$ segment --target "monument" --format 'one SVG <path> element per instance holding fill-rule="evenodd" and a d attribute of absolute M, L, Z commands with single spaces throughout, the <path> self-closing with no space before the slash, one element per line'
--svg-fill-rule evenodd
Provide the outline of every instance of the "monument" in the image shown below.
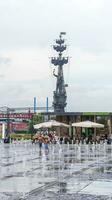
<path fill-rule="evenodd" d="M 53 49 L 58 53 L 58 57 L 51 57 L 51 63 L 55 66 L 57 67 L 57 73 L 56 75 L 55 70 L 54 68 L 53 74 L 56 78 L 56 88 L 54 92 L 53 93 L 53 104 L 54 112 L 57 113 L 61 113 L 65 112 L 65 108 L 67 104 L 67 99 L 66 88 L 68 85 L 64 83 L 64 79 L 63 68 L 64 64 L 67 64 L 68 62 L 68 57 L 64 57 L 63 54 L 64 50 L 65 51 L 67 47 L 65 44 L 65 40 L 61 37 L 66 34 L 65 32 L 61 32 L 59 36 L 59 37 L 60 38 L 55 41 L 56 43 L 57 44 L 53 45 Z"/>

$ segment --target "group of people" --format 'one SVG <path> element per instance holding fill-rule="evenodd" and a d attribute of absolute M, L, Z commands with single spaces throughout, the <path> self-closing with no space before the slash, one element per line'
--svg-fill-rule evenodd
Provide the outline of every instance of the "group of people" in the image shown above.
<path fill-rule="evenodd" d="M 74 137 L 74 139 L 73 139 L 66 135 L 60 137 L 55 134 L 57 133 L 46 133 L 48 134 L 41 132 L 37 134 L 36 133 L 36 138 L 35 136 L 32 142 L 33 145 L 33 143 L 37 143 L 39 144 L 39 148 L 41 151 L 42 147 L 46 150 L 44 151 L 49 151 L 49 145 L 50 143 L 54 144 L 58 143 L 59 144 L 76 143 L 80 143 L 84 144 L 84 143 L 88 144 L 91 143 L 91 144 L 95 143 L 106 142 L 107 144 L 111 144 L 112 142 L 112 135 L 108 135 L 108 137 L 106 138 L 104 137 L 103 139 L 101 136 L 97 135 L 95 138 L 91 137 L 83 137 L 77 138 L 79 137 Z"/>
<path fill-rule="evenodd" d="M 34 144 L 38 143 L 39 145 L 39 149 L 41 150 L 43 146 L 45 150 L 49 150 L 49 145 L 50 143 L 54 144 L 58 143 L 59 144 L 63 144 L 63 143 L 67 144 L 69 142 L 70 144 L 70 139 L 67 135 L 63 137 L 62 136 L 60 137 L 53 132 L 47 133 L 39 132 L 41 133 L 37 133 L 34 137 L 32 141 L 32 144 Z"/>
<path fill-rule="evenodd" d="M 33 139 L 32 144 L 35 143 L 35 144 L 38 143 L 39 144 L 39 148 L 41 151 L 43 145 L 46 151 L 47 150 L 48 151 L 49 150 L 48 145 L 50 143 L 50 139 L 48 135 L 46 135 L 39 133 L 41 134 L 35 135 L 37 136 Z"/>

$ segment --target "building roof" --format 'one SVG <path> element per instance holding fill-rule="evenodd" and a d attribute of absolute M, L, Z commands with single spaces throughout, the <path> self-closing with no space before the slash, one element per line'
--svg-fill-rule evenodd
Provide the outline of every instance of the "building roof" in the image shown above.
<path fill-rule="evenodd" d="M 42 112 L 42 115 L 49 115 L 64 116 L 112 116 L 112 112 L 65 112 L 61 113 L 51 112 Z"/>

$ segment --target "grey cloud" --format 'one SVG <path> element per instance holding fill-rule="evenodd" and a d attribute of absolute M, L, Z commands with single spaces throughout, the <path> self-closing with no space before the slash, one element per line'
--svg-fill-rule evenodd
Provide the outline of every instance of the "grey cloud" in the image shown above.
<path fill-rule="evenodd" d="M 96 111 L 112 111 L 111 99 L 112 97 L 112 84 L 110 85 L 84 85 L 75 85 L 71 87 L 68 93 L 68 109 L 71 111 L 91 111 L 95 112 Z"/>
<path fill-rule="evenodd" d="M 4 74 L 0 74 L 0 79 L 2 79 L 6 76 Z"/>
<path fill-rule="evenodd" d="M 67 31 L 67 42 L 70 43 L 72 51 L 72 66 L 70 66 L 69 87 L 67 89 L 68 93 L 68 106 L 72 111 L 87 110 L 103 109 L 105 106 L 105 110 L 111 108 L 112 90 L 111 85 L 112 69 L 111 71 L 112 59 L 112 51 L 111 47 L 112 41 L 112 24 L 111 22 L 112 14 L 111 10 L 112 6 L 112 0 L 98 0 L 100 1 L 92 0 L 89 1 L 85 0 L 59 0 L 55 1 L 49 0 L 18 0 L 20 1 L 12 0 L 4 0 L 0 2 L 0 15 L 1 13 L 0 22 L 0 51 L 6 49 L 16 51 L 18 48 L 23 49 L 38 47 L 42 49 L 43 46 L 47 46 L 49 52 L 50 45 L 52 45 L 54 40 L 58 35 L 60 31 Z M 1 97 L 1 104 L 16 104 L 20 105 L 32 103 L 33 96 L 39 96 L 39 103 L 43 102 L 47 95 L 52 100 L 53 90 L 50 83 L 48 80 L 24 82 L 20 83 L 16 82 L 9 83 L 9 82 L 2 84 L 0 89 Z M 8 66 L 11 62 L 10 58 L 0 56 L 0 66 Z M 96 56 L 95 59 L 90 58 L 82 59 L 81 54 L 85 57 L 85 52 L 89 52 Z M 79 56 L 75 54 L 77 48 L 81 50 L 81 53 L 79 51 Z M 4 70 L 7 74 L 7 78 L 10 72 Z M 108 105 L 106 104 L 104 99 L 107 99 Z M 24 60 L 24 58 L 20 56 L 20 60 Z M 1 72 L 1 79 L 3 72 Z M 24 67 L 24 61 L 23 63 L 23 69 Z M 16 72 L 16 65 L 15 70 Z M 44 67 L 43 72 L 44 74 Z"/>
<path fill-rule="evenodd" d="M 1 33 L 2 37 L 1 44 L 6 46 L 11 45 L 16 47 L 21 45 L 25 46 L 46 45 L 50 42 L 54 35 L 58 34 L 62 29 L 68 32 L 69 38 L 72 38 L 72 45 L 76 46 L 80 46 L 82 48 L 90 50 L 99 51 L 106 48 L 110 43 L 107 41 L 111 41 L 111 24 L 106 23 L 109 22 L 110 16 L 102 12 L 109 9 L 109 3 L 111 4 L 110 0 L 105 10 L 104 6 L 96 12 L 97 9 L 87 8 L 85 3 L 82 11 L 81 3 L 78 5 L 77 1 L 67 1 L 63 0 L 59 1 L 44 0 L 32 1 L 34 2 L 24 0 L 22 1 L 9 1 L 7 4 L 5 0 L 5 7 L 1 6 L 1 12 L 3 9 L 1 20 L 5 22 L 1 24 Z M 3 11 L 6 9 L 6 12 Z M 102 23 L 101 22 L 105 23 L 105 25 Z M 108 34 L 108 39 L 107 36 L 107 32 Z"/>
<path fill-rule="evenodd" d="M 0 56 L 0 64 L 2 64 L 7 65 L 11 63 L 11 59 L 7 57 L 4 57 Z"/>
<path fill-rule="evenodd" d="M 53 92 L 51 89 L 51 84 L 49 79 L 47 83 L 47 89 L 46 87 L 45 80 L 43 79 L 39 80 L 39 81 L 35 79 L 36 80 L 24 81 L 17 81 L 13 82 L 5 81 L 1 83 L 0 84 L 0 91 L 1 97 L 0 106 L 8 105 L 9 107 L 26 106 L 33 106 L 33 98 L 36 97 L 37 97 L 37 100 L 38 106 L 46 106 L 46 97 L 49 97 L 49 105 L 53 104 L 52 103 L 51 101 Z"/>

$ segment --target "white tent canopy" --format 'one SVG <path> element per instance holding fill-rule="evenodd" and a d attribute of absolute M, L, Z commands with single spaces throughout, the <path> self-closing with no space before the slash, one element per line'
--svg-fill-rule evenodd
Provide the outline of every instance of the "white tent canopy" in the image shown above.
<path fill-rule="evenodd" d="M 104 125 L 102 124 L 97 123 L 90 121 L 84 121 L 80 122 L 72 123 L 72 126 L 75 127 L 89 128 L 104 128 Z"/>
<path fill-rule="evenodd" d="M 68 129 L 69 125 L 65 124 L 66 123 L 59 122 L 55 120 L 49 120 L 49 121 L 38 124 L 34 125 L 34 129 L 46 128 L 59 127 L 67 127 Z"/>

